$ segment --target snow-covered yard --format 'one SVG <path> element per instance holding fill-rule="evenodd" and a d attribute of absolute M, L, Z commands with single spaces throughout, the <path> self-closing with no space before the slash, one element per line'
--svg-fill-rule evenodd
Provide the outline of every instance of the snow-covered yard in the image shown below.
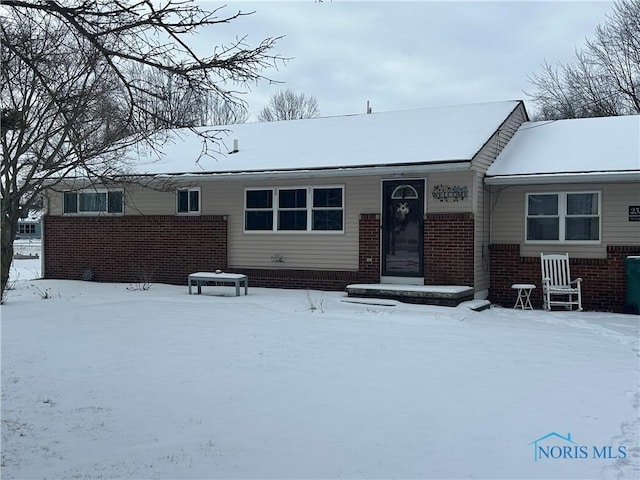
<path fill-rule="evenodd" d="M 519 311 L 493 308 L 479 313 L 467 309 L 397 304 L 391 307 L 344 303 L 345 294 L 249 288 L 249 296 L 234 297 L 231 287 L 207 287 L 200 296 L 187 294 L 187 287 L 158 285 L 142 291 L 136 285 L 30 280 L 38 271 L 37 260 L 17 260 L 13 278 L 18 278 L 2 310 L 2 478 L 583 478 L 638 478 L 640 453 L 638 442 L 639 386 L 639 317 L 602 313 Z"/>

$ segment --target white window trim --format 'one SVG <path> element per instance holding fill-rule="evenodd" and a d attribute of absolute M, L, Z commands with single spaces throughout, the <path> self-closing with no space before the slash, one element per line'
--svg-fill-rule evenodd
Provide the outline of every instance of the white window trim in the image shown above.
<path fill-rule="evenodd" d="M 308 235 L 341 235 L 345 233 L 346 210 L 345 203 L 345 185 L 307 185 L 305 186 L 253 187 L 248 187 L 244 189 L 243 210 L 243 232 L 246 234 Z M 289 211 L 302 210 L 302 208 L 286 208 L 280 209 L 278 206 L 278 192 L 281 190 L 306 190 L 306 198 L 307 226 L 306 230 L 278 230 L 278 211 Z M 248 210 L 250 211 L 271 211 L 273 216 L 273 228 L 270 230 L 246 230 L 247 194 L 248 191 L 265 191 L 270 190 L 272 194 L 272 208 L 258 208 Z M 343 212 L 342 227 L 340 230 L 313 230 L 313 210 L 338 210 Z M 340 187 L 342 207 L 313 207 L 313 193 L 314 189 L 331 189 Z"/>
<path fill-rule="evenodd" d="M 308 218 L 309 232 L 315 234 L 342 234 L 344 233 L 346 217 L 345 198 L 345 189 L 344 185 L 331 185 L 327 186 L 321 185 L 323 186 L 310 186 L 308 194 L 308 211 L 309 213 Z M 342 211 L 342 228 L 339 230 L 312 230 L 313 222 L 313 213 L 316 211 Z M 313 207 L 313 193 L 314 189 L 332 189 L 335 188 L 340 188 L 341 192 L 341 207 Z"/>
<path fill-rule="evenodd" d="M 589 190 L 587 191 L 565 191 L 543 192 L 530 192 L 525 194 L 524 231 L 524 240 L 526 244 L 538 244 L 555 245 L 562 244 L 591 245 L 602 245 L 602 226 L 603 222 L 602 213 L 602 192 L 598 190 Z M 598 240 L 565 240 L 566 233 L 565 229 L 567 216 L 566 211 L 566 199 L 568 194 L 598 194 L 598 212 L 597 216 L 599 220 L 598 225 Z M 559 237 L 559 240 L 528 240 L 528 213 L 529 195 L 558 195 L 558 201 Z M 585 217 L 591 217 L 595 215 L 585 215 Z M 544 215 L 539 218 L 544 218 Z"/>
<path fill-rule="evenodd" d="M 63 216 L 123 216 L 125 209 L 125 202 L 124 189 L 119 188 L 117 189 L 93 189 L 71 190 L 63 191 L 62 212 Z M 87 193 L 104 193 L 107 195 L 106 202 L 106 206 L 107 210 L 103 211 L 99 211 L 79 212 L 79 195 Z M 122 192 L 122 212 L 108 212 L 108 194 L 111 192 Z M 76 198 L 76 212 L 64 212 L 64 196 L 69 193 L 73 193 L 78 195 Z"/>
<path fill-rule="evenodd" d="M 36 226 L 34 223 L 18 223 L 18 234 L 31 235 L 35 234 Z"/>
<path fill-rule="evenodd" d="M 272 202 L 274 215 L 273 220 L 273 227 L 276 232 L 281 233 L 306 233 L 310 231 L 310 188 L 297 186 L 299 187 L 291 186 L 293 187 L 279 187 L 273 190 Z M 281 212 L 297 212 L 303 210 L 306 214 L 306 228 L 303 230 L 280 230 L 278 227 L 280 215 L 278 214 Z M 305 207 L 279 207 L 279 197 L 280 191 L 287 191 L 290 190 L 306 190 L 305 201 Z"/>
<path fill-rule="evenodd" d="M 175 192 L 176 201 L 175 206 L 176 215 L 183 216 L 197 216 L 201 215 L 202 205 L 202 196 L 201 187 L 189 187 L 185 188 L 177 188 Z M 190 194 L 193 190 L 198 192 L 198 210 L 191 211 L 190 209 L 185 212 L 178 212 L 179 204 L 179 191 L 186 191 Z M 190 208 L 190 197 L 188 194 L 188 208 Z"/>
<path fill-rule="evenodd" d="M 273 234 L 277 228 L 274 211 L 276 210 L 275 205 L 275 187 L 253 187 L 249 188 L 245 188 L 243 194 L 243 216 L 242 220 L 243 224 L 243 232 L 250 234 Z M 247 230 L 246 225 L 247 201 L 247 191 L 271 191 L 272 205 L 270 208 L 253 208 L 248 211 L 257 212 L 271 212 L 272 216 L 272 230 Z"/>

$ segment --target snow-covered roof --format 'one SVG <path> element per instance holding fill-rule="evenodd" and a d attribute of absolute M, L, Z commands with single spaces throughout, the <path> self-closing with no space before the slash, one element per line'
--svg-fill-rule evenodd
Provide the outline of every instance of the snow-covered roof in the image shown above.
<path fill-rule="evenodd" d="M 580 182 L 614 180 L 633 180 L 640 179 L 640 115 L 630 116 L 591 118 L 523 123 L 488 170 L 486 182 L 492 184 L 542 183 L 561 182 Z"/>
<path fill-rule="evenodd" d="M 455 106 L 427 108 L 401 111 L 263 123 L 249 123 L 219 127 L 222 143 L 214 157 L 202 156 L 202 139 L 187 129 L 173 131 L 173 137 L 160 148 L 162 155 L 132 151 L 128 158 L 136 165 L 134 173 L 155 174 L 236 174 L 256 172 L 354 168 L 422 164 L 440 164 L 450 162 L 470 161 L 518 105 L 519 100 Z M 234 146 L 237 139 L 238 153 L 229 153 Z"/>
<path fill-rule="evenodd" d="M 23 223 L 26 222 L 39 222 L 41 219 L 42 215 L 42 211 L 40 210 L 30 210 L 26 216 L 18 220 Z"/>

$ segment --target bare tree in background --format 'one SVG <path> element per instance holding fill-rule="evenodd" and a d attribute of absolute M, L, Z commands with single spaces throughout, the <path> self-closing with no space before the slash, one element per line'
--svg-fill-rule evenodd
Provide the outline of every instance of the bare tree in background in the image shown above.
<path fill-rule="evenodd" d="M 608 15 L 606 23 L 597 27 L 593 40 L 588 40 L 584 49 L 576 52 L 575 59 L 572 63 L 555 67 L 545 62 L 540 73 L 531 75 L 529 82 L 536 87 L 536 91 L 528 95 L 538 110 L 536 117 L 545 120 L 572 118 L 627 115 L 640 113 L 640 0 L 619 0 L 614 5 L 612 13 Z"/>
<path fill-rule="evenodd" d="M 145 109 L 153 114 L 140 119 L 148 123 L 143 127 L 153 129 L 162 128 L 168 125 L 176 127 L 191 127 L 203 125 L 199 120 L 203 117 L 201 100 L 206 93 L 190 86 L 183 78 L 172 73 L 150 68 L 142 64 L 132 64 L 127 74 L 133 83 L 142 91 L 148 90 L 155 92 L 154 96 L 136 94 L 136 102 L 144 106 Z"/>
<path fill-rule="evenodd" d="M 258 114 L 258 121 L 264 122 L 286 120 L 312 118 L 320 117 L 320 112 L 317 100 L 314 96 L 302 93 L 298 94 L 289 89 L 279 92 L 271 96 L 268 105 Z"/>
<path fill-rule="evenodd" d="M 247 108 L 244 103 L 230 100 L 221 96 L 217 91 L 211 91 L 189 85 L 181 77 L 174 74 L 148 68 L 144 65 L 134 64 L 129 76 L 142 88 L 152 88 L 158 95 L 142 97 L 139 101 L 145 103 L 145 108 L 154 113 L 146 120 L 151 122 L 150 128 L 160 128 L 167 124 L 172 126 L 191 127 L 221 125 L 226 125 L 246 122 L 248 118 Z"/>
<path fill-rule="evenodd" d="M 225 85 L 247 85 L 266 78 L 262 72 L 283 58 L 270 53 L 278 38 L 268 38 L 251 47 L 242 37 L 227 45 L 218 45 L 206 56 L 197 54 L 187 40 L 196 32 L 238 19 L 247 14 L 240 12 L 225 17 L 220 9 L 205 11 L 199 5 L 179 0 L 136 0 L 129 2 L 106 0 L 84 0 L 73 2 L 46 0 L 3 0 L 0 10 L 0 39 L 1 45 L 0 96 L 2 104 L 1 133 L 2 162 L 0 170 L 1 222 L 0 269 L 0 294 L 3 299 L 13 258 L 13 246 L 19 219 L 35 206 L 44 190 L 53 187 L 67 176 L 88 177 L 105 184 L 118 180 L 128 166 L 121 162 L 123 148 L 144 142 L 151 148 L 159 148 L 162 129 L 184 126 L 184 117 L 173 116 L 174 111 L 153 108 L 155 99 L 167 97 L 162 82 L 146 82 L 132 75 L 137 66 L 170 77 L 180 92 L 209 92 L 228 105 L 243 104 Z M 196 130 L 205 142 L 217 142 L 216 130 Z"/>
<path fill-rule="evenodd" d="M 206 105 L 206 125 L 229 125 L 243 123 L 247 122 L 249 119 L 248 111 L 244 104 L 238 104 L 230 102 L 219 96 L 210 96 L 205 99 Z"/>

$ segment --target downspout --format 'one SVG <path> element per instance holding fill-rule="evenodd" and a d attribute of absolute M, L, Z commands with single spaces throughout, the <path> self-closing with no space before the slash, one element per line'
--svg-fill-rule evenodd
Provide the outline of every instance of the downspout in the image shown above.
<path fill-rule="evenodd" d="M 486 177 L 483 180 L 484 187 L 488 190 L 489 194 L 489 236 L 487 248 L 492 244 L 493 236 L 493 213 L 494 207 L 493 190 L 490 185 L 486 185 L 485 181 Z"/>
<path fill-rule="evenodd" d="M 49 212 L 49 198 L 48 192 L 43 195 L 43 205 L 42 212 L 40 220 L 41 226 L 41 240 L 40 263 L 41 278 L 46 278 L 45 265 L 45 220 Z"/>

